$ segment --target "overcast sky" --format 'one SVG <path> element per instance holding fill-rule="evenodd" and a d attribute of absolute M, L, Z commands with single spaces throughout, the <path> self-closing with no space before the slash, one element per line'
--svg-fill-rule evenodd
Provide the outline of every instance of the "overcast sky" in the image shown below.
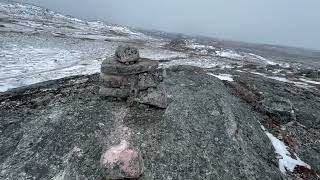
<path fill-rule="evenodd" d="M 316 49 L 320 49 L 320 0 L 20 0 L 26 2 L 30 2 L 62 13 L 89 20 L 100 20 L 112 23 L 120 24 L 150 29 L 154 29 L 191 34 L 205 35 L 220 38 L 253 42 L 294 46 L 310 48 Z"/>

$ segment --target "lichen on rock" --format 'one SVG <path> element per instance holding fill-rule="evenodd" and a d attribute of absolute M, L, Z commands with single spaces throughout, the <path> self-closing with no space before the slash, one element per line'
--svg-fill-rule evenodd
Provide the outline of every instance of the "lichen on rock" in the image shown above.
<path fill-rule="evenodd" d="M 124 139 L 119 145 L 113 146 L 105 152 L 102 154 L 100 162 L 103 172 L 107 178 L 114 179 L 133 178 L 137 178 L 141 176 L 143 174 L 144 168 L 143 160 L 140 151 L 134 148 L 130 147 L 129 146 L 128 141 L 127 143 Z"/>

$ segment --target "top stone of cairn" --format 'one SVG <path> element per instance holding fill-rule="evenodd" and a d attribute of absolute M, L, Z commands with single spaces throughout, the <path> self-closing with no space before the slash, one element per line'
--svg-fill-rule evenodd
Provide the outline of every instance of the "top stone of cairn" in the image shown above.
<path fill-rule="evenodd" d="M 116 60 L 122 63 L 128 63 L 137 61 L 140 58 L 138 49 L 134 47 L 126 45 L 122 46 L 119 46 L 116 51 L 115 54 Z"/>

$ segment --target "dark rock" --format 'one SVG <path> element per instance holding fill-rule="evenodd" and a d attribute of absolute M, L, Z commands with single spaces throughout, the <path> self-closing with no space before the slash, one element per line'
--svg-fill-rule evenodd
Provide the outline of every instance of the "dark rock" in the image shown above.
<path fill-rule="evenodd" d="M 305 76 L 308 78 L 320 78 L 320 71 L 315 70 L 313 71 L 308 71 Z"/>
<path fill-rule="evenodd" d="M 138 89 L 141 90 L 145 90 L 149 88 L 155 88 L 162 82 L 164 77 L 163 76 L 163 71 L 154 71 L 156 72 L 147 73 L 143 73 L 138 75 L 137 80 L 138 78 L 137 85 Z"/>
<path fill-rule="evenodd" d="M 140 58 L 135 64 L 127 65 L 121 63 L 115 60 L 113 59 L 115 58 L 110 58 L 105 60 L 104 60 L 101 66 L 101 73 L 111 75 L 129 75 L 138 74 L 146 72 L 155 71 L 158 67 L 158 62 L 156 61 L 151 60 L 143 58 Z"/>
<path fill-rule="evenodd" d="M 271 64 L 267 64 L 269 65 L 266 65 L 266 69 L 269 70 L 275 70 L 284 69 L 278 64 L 274 64 L 276 65 Z"/>
<path fill-rule="evenodd" d="M 150 88 L 146 91 L 143 91 L 139 93 L 138 97 L 134 98 L 135 101 L 140 103 L 143 104 L 151 105 L 159 108 L 163 108 L 163 109 L 167 108 L 169 102 L 168 101 L 168 97 L 166 92 L 164 88 L 159 87 L 157 88 Z"/>
<path fill-rule="evenodd" d="M 253 69 L 257 69 L 258 67 L 258 65 L 254 64 L 247 64 L 243 65 L 243 68 Z"/>
<path fill-rule="evenodd" d="M 290 100 L 285 98 L 279 97 L 268 97 L 264 99 L 261 102 L 263 110 L 267 112 L 266 113 L 274 117 L 279 120 L 280 120 L 279 124 L 285 124 L 291 121 L 295 121 L 296 120 L 296 116 L 293 107 L 293 105 Z"/>
<path fill-rule="evenodd" d="M 167 47 L 174 50 L 182 50 L 187 48 L 188 40 L 188 39 L 181 37 L 177 37 L 179 38 L 172 39 L 167 45 L 166 43 L 166 47 Z"/>
<path fill-rule="evenodd" d="M 123 63 L 135 62 L 136 61 L 140 58 L 138 49 L 137 48 L 126 45 L 124 46 L 119 46 L 116 51 L 115 54 L 116 60 Z"/>
<path fill-rule="evenodd" d="M 108 75 L 102 74 L 100 75 L 102 83 L 102 86 L 106 87 L 115 88 L 125 87 L 128 88 L 135 88 L 138 90 L 145 90 L 152 87 L 157 87 L 157 86 L 163 79 L 162 71 L 155 71 L 157 72 L 140 73 L 142 74 L 124 76 L 126 75 Z"/>
<path fill-rule="evenodd" d="M 288 130 L 288 132 L 291 138 L 295 139 L 297 146 L 296 150 L 299 155 L 299 157 L 309 164 L 313 169 L 319 172 L 320 170 L 320 163 L 319 165 L 320 159 L 320 143 L 319 139 L 320 135 L 320 132 L 315 128 L 306 129 L 306 128 L 298 124 L 288 124 L 284 127 Z"/>
<path fill-rule="evenodd" d="M 114 88 L 127 87 L 131 87 L 129 86 L 135 84 L 134 80 L 131 79 L 127 76 L 108 75 L 102 74 L 101 72 L 100 76 L 102 81 L 102 85 L 106 87 Z"/>
<path fill-rule="evenodd" d="M 307 77 L 308 78 L 320 78 L 320 71 L 318 69 L 314 69 L 302 68 L 303 69 L 299 69 L 297 73 L 298 75 Z"/>
<path fill-rule="evenodd" d="M 112 88 L 104 87 L 100 87 L 99 94 L 102 96 L 109 97 L 122 98 L 126 98 L 130 96 L 131 90 L 127 88 Z"/>
<path fill-rule="evenodd" d="M 117 179 L 132 178 L 136 178 L 140 177 L 143 173 L 144 169 L 144 165 L 142 157 L 140 151 L 134 148 L 129 147 L 127 142 L 126 141 L 122 141 L 119 145 L 115 146 L 112 147 L 102 154 L 100 162 L 102 170 L 105 175 L 107 179 Z"/>
<path fill-rule="evenodd" d="M 128 143 L 141 151 L 145 168 L 141 179 L 277 179 L 285 179 L 278 168 L 276 155 L 268 138 L 260 127 L 259 118 L 251 108 L 235 96 L 232 96 L 220 80 L 194 68 L 181 66 L 173 72 L 168 68 L 167 75 L 162 84 L 171 100 L 166 110 L 155 108 L 135 106 L 129 106 L 125 101 L 113 101 L 99 97 L 97 84 L 99 75 L 80 77 L 76 77 L 48 82 L 4 93 L 0 97 L 3 102 L 0 107 L 0 132 L 5 132 L 10 122 L 15 121 L 14 131 L 7 132 L 23 132 L 23 136 L 12 133 L 0 133 L 1 146 L 11 139 L 17 139 L 14 145 L 10 146 L 10 152 L 5 157 L 1 156 L 0 179 L 35 179 L 39 177 L 46 179 L 103 179 L 105 175 L 99 164 L 103 147 L 110 147 L 115 144 L 115 134 L 123 132 L 121 127 L 126 126 L 130 136 Z M 28 102 L 34 98 L 43 97 L 48 93 L 63 94 L 62 96 L 53 96 L 44 109 L 33 109 L 28 107 Z M 24 167 L 31 161 L 37 163 L 37 168 L 26 168 L 29 174 L 23 171 Z M 11 106 L 16 102 L 23 102 L 19 105 Z"/>
<path fill-rule="evenodd" d="M 320 136 L 320 102 L 320 94 L 318 89 L 297 87 L 295 84 L 288 84 L 260 76 L 254 76 L 251 74 L 246 74 L 242 73 L 235 82 L 241 81 L 256 87 L 263 97 L 280 99 L 276 97 L 282 97 L 285 99 L 289 99 L 289 103 L 285 100 L 284 104 L 286 108 L 285 114 L 270 113 L 264 108 L 258 107 L 258 114 L 262 113 L 264 120 L 260 122 L 266 126 L 270 132 L 278 132 L 280 131 L 284 141 L 288 147 L 292 148 L 300 159 L 311 166 L 311 169 L 319 173 L 320 169 L 319 163 L 320 159 L 320 142 L 318 137 Z M 291 112 L 290 114 L 291 104 L 294 111 L 293 119 Z M 320 179 L 316 175 L 312 178 L 303 178 L 306 179 Z M 283 121 L 279 118 L 279 116 L 284 118 L 286 120 Z M 254 110 L 256 107 L 252 106 Z M 286 122 L 291 121 L 293 122 L 286 123 Z M 298 77 L 301 77 L 301 73 Z"/>

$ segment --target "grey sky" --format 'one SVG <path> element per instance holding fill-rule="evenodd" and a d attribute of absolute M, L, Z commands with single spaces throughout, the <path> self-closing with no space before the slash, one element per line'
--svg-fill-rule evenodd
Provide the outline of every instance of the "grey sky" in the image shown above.
<path fill-rule="evenodd" d="M 318 49 L 320 49 L 320 0 L 156 0 L 53 0 L 24 0 L 24 2 L 30 2 L 66 14 L 85 19 L 94 20 L 102 20 L 107 22 L 151 29 L 155 29 L 181 33 L 206 35 L 214 37 L 251 42 L 286 45 Z"/>

